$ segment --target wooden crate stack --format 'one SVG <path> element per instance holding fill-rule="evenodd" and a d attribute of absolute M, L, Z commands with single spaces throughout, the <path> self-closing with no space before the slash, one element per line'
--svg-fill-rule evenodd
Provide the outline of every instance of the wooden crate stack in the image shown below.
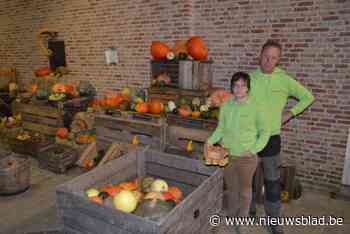
<path fill-rule="evenodd" d="M 24 129 L 35 131 L 48 135 L 55 135 L 58 128 L 63 127 L 69 125 L 69 123 L 65 123 L 65 115 L 73 116 L 77 112 L 86 110 L 88 105 L 89 98 L 84 97 L 70 100 L 63 102 L 58 102 L 57 105 L 49 105 L 47 101 L 43 102 L 29 103 L 14 102 L 12 105 L 12 109 L 15 115 L 20 113 L 22 115 L 23 125 Z"/>

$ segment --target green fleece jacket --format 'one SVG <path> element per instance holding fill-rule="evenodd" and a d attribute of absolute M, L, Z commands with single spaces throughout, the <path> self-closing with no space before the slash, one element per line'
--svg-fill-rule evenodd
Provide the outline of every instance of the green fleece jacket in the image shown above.
<path fill-rule="evenodd" d="M 251 83 L 251 87 L 250 94 L 254 99 L 258 100 L 263 103 L 268 108 L 267 112 L 269 116 L 271 123 L 271 135 L 276 135 L 280 134 L 281 129 L 282 113 L 287 103 L 288 97 L 292 96 L 293 97 L 298 99 L 298 103 L 293 107 L 290 110 L 295 116 L 305 110 L 314 100 L 314 96 L 305 87 L 295 80 L 290 76 L 282 69 L 277 67 L 274 70 L 272 74 L 266 74 L 261 71 L 261 69 L 258 69 L 251 73 L 250 72 Z"/>
<path fill-rule="evenodd" d="M 221 105 L 218 125 L 214 132 L 208 139 L 208 144 L 214 144 L 222 140 L 224 147 L 227 148 L 232 156 L 241 156 L 243 152 L 248 151 L 255 154 L 263 149 L 267 143 L 270 136 L 270 127 L 266 113 L 264 113 L 264 108 L 251 98 L 249 98 L 245 103 L 237 103 L 233 98 Z"/>

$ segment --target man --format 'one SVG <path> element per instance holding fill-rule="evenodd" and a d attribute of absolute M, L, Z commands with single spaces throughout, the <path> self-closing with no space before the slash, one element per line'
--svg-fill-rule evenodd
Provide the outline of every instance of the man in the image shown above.
<path fill-rule="evenodd" d="M 281 125 L 287 122 L 288 120 L 302 112 L 313 102 L 314 98 L 312 94 L 303 86 L 289 75 L 282 69 L 277 66 L 279 63 L 282 49 L 280 44 L 274 41 L 267 41 L 263 46 L 260 55 L 260 67 L 250 74 L 252 84 L 251 91 L 252 97 L 260 101 L 265 103 L 268 108 L 269 117 L 271 122 L 271 135 L 267 144 L 263 150 L 258 153 L 259 159 L 259 166 L 263 168 L 265 199 L 264 204 L 266 216 L 279 217 L 281 205 L 280 196 L 281 192 L 280 181 L 280 169 L 281 161 L 280 157 L 281 145 L 281 139 L 280 135 L 281 129 Z M 256 201 L 255 190 L 255 179 L 253 179 L 253 197 L 250 209 L 250 215 L 255 217 L 256 213 L 255 199 Z M 284 109 L 287 103 L 288 97 L 293 97 L 299 100 L 291 109 L 285 111 Z M 283 233 L 282 226 L 270 226 L 270 231 L 274 234 L 279 234 Z"/>

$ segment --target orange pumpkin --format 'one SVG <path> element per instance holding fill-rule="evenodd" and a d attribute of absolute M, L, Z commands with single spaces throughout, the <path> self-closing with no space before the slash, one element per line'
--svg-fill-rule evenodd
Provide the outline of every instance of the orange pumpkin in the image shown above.
<path fill-rule="evenodd" d="M 75 89 L 74 85 L 70 84 L 65 84 L 65 92 L 72 94 L 74 93 Z"/>
<path fill-rule="evenodd" d="M 198 60 L 206 60 L 208 57 L 208 50 L 202 38 L 198 37 L 199 36 L 195 36 L 191 38 L 190 38 L 187 43 L 187 50 L 190 55 L 195 59 Z"/>
<path fill-rule="evenodd" d="M 94 164 L 94 161 L 91 159 L 86 159 L 85 161 L 84 159 L 83 166 L 84 168 L 89 169 L 93 168 Z"/>
<path fill-rule="evenodd" d="M 170 52 L 171 52 L 171 50 L 166 44 L 161 42 L 155 41 L 156 42 L 152 42 L 151 49 L 151 54 L 154 59 L 166 59 L 166 55 Z"/>
<path fill-rule="evenodd" d="M 52 86 L 52 91 L 56 93 L 62 93 L 66 92 L 66 88 L 65 84 L 61 83 L 57 83 Z"/>
<path fill-rule="evenodd" d="M 122 190 L 122 189 L 119 185 L 115 185 L 109 184 L 107 185 L 101 189 L 101 191 L 106 192 L 111 196 L 114 196 Z"/>
<path fill-rule="evenodd" d="M 61 139 L 66 139 L 68 135 L 69 132 L 67 128 L 58 128 L 57 132 L 56 133 L 57 136 Z"/>
<path fill-rule="evenodd" d="M 145 102 L 143 103 L 138 103 L 135 107 L 135 109 L 136 111 L 141 113 L 145 113 L 149 112 L 149 104 Z"/>
<path fill-rule="evenodd" d="M 36 84 L 32 84 L 30 88 L 30 90 L 32 94 L 37 92 L 38 88 L 38 85 Z"/>
<path fill-rule="evenodd" d="M 150 113 L 155 114 L 160 114 L 163 110 L 164 108 L 163 103 L 159 102 L 161 101 L 156 100 L 152 100 L 149 104 L 149 109 Z"/>
<path fill-rule="evenodd" d="M 170 188 L 169 186 L 168 192 L 172 194 L 172 195 L 175 199 L 176 201 L 180 201 L 182 199 L 183 195 L 183 193 L 180 188 L 179 188 L 175 186 L 171 186 Z"/>
<path fill-rule="evenodd" d="M 119 186 L 123 189 L 131 191 L 135 190 L 139 187 L 136 186 L 138 185 L 133 182 L 135 181 L 132 181 L 128 182 L 124 182 L 119 184 Z"/>
<path fill-rule="evenodd" d="M 192 117 L 197 118 L 201 115 L 201 112 L 199 111 L 193 111 L 191 114 Z"/>

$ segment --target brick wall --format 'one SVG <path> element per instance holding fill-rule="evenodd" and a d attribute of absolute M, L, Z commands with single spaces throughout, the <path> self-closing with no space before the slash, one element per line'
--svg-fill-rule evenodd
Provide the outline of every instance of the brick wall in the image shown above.
<path fill-rule="evenodd" d="M 223 87 L 228 84 L 228 80 L 235 71 L 242 70 L 249 71 L 257 67 L 257 57 L 260 48 L 266 39 L 271 38 L 279 40 L 283 46 L 282 66 L 313 91 L 317 100 L 313 106 L 295 120 L 286 125 L 283 132 L 284 160 L 294 162 L 298 165 L 299 176 L 305 184 L 324 189 L 333 189 L 340 184 L 350 118 L 350 0 L 253 0 L 249 1 L 219 0 L 173 0 L 169 1 L 143 0 L 72 0 L 68 1 L 58 0 L 50 1 L 0 0 L 0 66 L 16 66 L 19 71 L 19 79 L 24 83 L 33 78 L 32 69 L 46 64 L 44 57 L 39 54 L 35 34 L 42 28 L 56 29 L 59 33 L 59 38 L 65 40 L 67 61 L 71 73 L 66 78 L 72 80 L 91 80 L 100 93 L 109 88 L 117 89 L 125 84 L 147 87 L 149 83 L 149 46 L 152 40 L 162 40 L 172 45 L 175 39 L 184 39 L 194 34 L 203 36 L 208 43 L 210 56 L 214 63 L 215 85 Z M 113 45 L 118 50 L 120 63 L 114 66 L 105 66 L 103 50 Z"/>

